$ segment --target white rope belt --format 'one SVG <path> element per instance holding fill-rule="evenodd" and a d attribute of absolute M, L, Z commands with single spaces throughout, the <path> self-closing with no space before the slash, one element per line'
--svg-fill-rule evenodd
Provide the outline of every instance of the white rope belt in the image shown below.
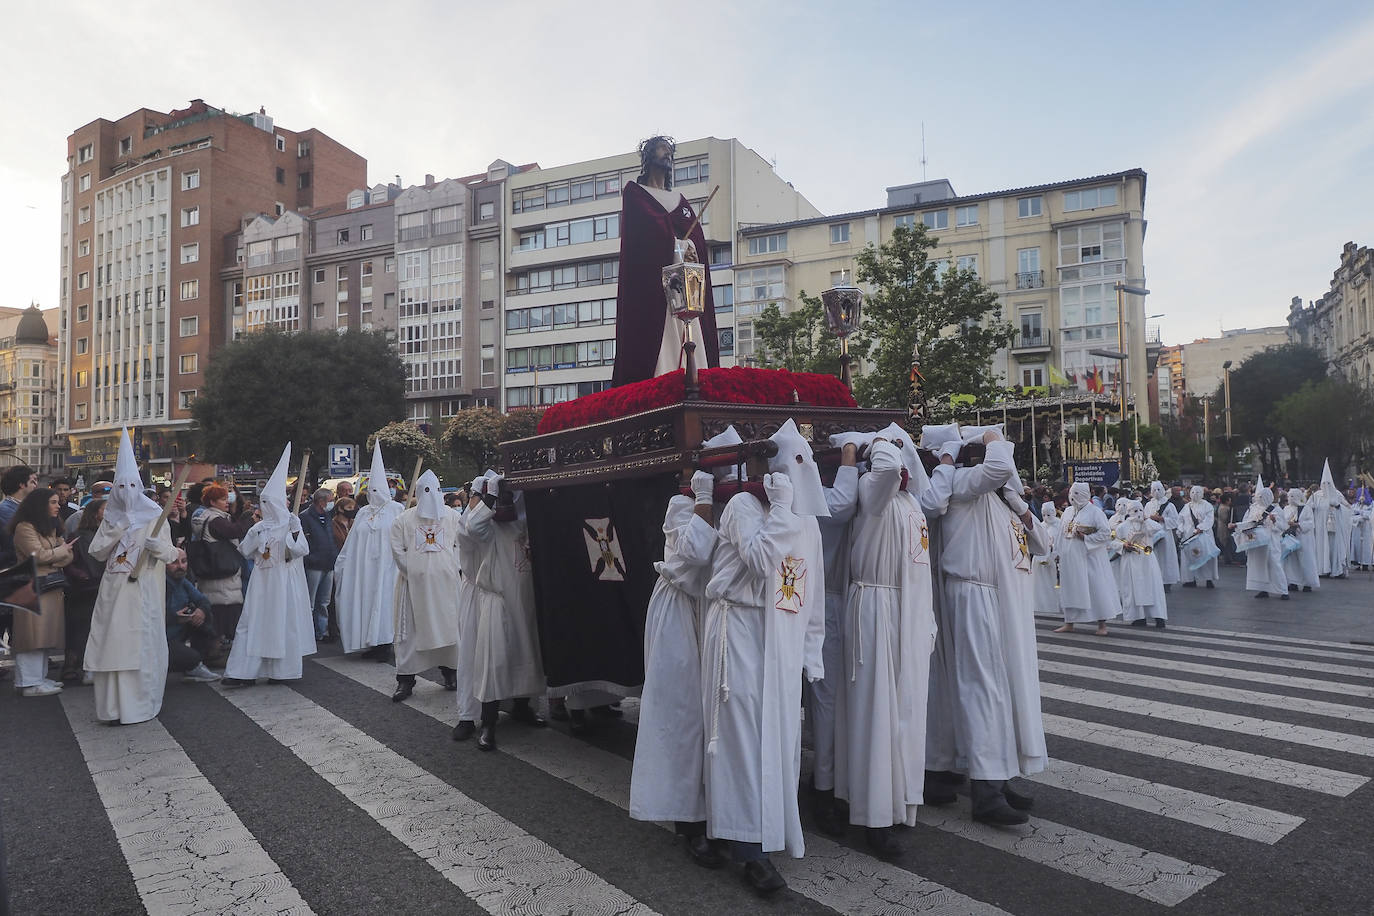
<path fill-rule="evenodd" d="M 851 676 L 851 683 L 855 682 L 857 675 L 857 669 L 864 664 L 862 630 L 859 613 L 851 615 L 853 620 L 852 631 L 852 641 L 855 654 L 851 655 L 854 670 Z M 851 588 L 864 589 L 877 589 L 895 591 L 901 591 L 900 586 L 867 582 L 855 579 L 851 581 Z"/>
<path fill-rule="evenodd" d="M 732 608 L 762 611 L 763 606 L 739 603 L 725 598 L 712 599 L 718 601 L 723 607 L 721 618 L 721 631 L 719 660 L 720 672 L 713 695 L 711 726 L 707 750 L 707 755 L 714 755 L 717 743 L 719 711 L 721 704 L 728 702 L 730 691 L 728 677 L 729 616 Z"/>

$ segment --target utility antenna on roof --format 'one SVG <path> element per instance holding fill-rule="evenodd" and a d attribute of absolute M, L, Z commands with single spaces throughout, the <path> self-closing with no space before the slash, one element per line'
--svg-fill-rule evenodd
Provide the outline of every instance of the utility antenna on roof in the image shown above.
<path fill-rule="evenodd" d="M 925 138 L 924 121 L 921 124 L 921 156 L 920 163 L 922 167 L 922 182 L 927 180 L 926 170 L 927 164 L 925 145 Z"/>

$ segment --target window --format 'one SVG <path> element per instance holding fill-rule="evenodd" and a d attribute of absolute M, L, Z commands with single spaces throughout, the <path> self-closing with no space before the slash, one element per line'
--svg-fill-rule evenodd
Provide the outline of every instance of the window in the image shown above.
<path fill-rule="evenodd" d="M 82 304 L 77 307 L 77 322 L 85 322 L 89 320 L 89 304 Z"/>
<path fill-rule="evenodd" d="M 349 242 L 350 230 L 347 228 L 343 228 L 336 231 L 336 244 L 341 245 L 345 244 Z"/>
<path fill-rule="evenodd" d="M 189 390 L 180 390 L 178 393 L 178 405 L 181 410 L 190 410 L 195 399 L 197 393 L 195 389 Z"/>
<path fill-rule="evenodd" d="M 83 271 L 78 274 L 77 287 L 80 291 L 89 288 L 90 284 L 90 273 Z"/>
<path fill-rule="evenodd" d="M 734 289 L 733 284 L 725 284 L 712 286 L 714 308 L 717 313 L 734 311 Z"/>
<path fill-rule="evenodd" d="M 313 284 L 321 284 L 325 282 L 325 270 L 322 268 L 318 268 L 313 271 Z"/>
<path fill-rule="evenodd" d="M 120 139 L 119 148 L 119 155 L 127 155 L 131 153 L 132 149 L 132 136 Z"/>
<path fill-rule="evenodd" d="M 198 262 L 199 258 L 199 243 L 189 243 L 181 245 L 180 254 L 180 263 L 185 264 Z"/>
<path fill-rule="evenodd" d="M 415 213 L 398 214 L 398 241 L 406 241 L 423 238 L 426 232 L 424 211 Z"/>
<path fill-rule="evenodd" d="M 1039 387 L 1044 385 L 1044 367 L 1027 367 L 1022 369 L 1022 379 L 1021 384 L 1025 387 Z"/>
<path fill-rule="evenodd" d="M 831 244 L 836 244 L 847 243 L 850 238 L 850 223 L 841 223 L 839 224 L 833 224 L 829 226 Z"/>
<path fill-rule="evenodd" d="M 322 302 L 312 303 L 312 319 L 319 320 L 323 318 L 324 310 L 324 306 Z"/>
<path fill-rule="evenodd" d="M 286 142 L 284 137 L 280 135 L 275 136 L 276 147 L 279 152 L 284 152 L 286 148 Z"/>
<path fill-rule="evenodd" d="M 479 220 L 488 220 L 494 218 L 494 202 L 484 202 L 479 204 Z"/>
<path fill-rule="evenodd" d="M 86 401 L 75 404 L 74 419 L 81 421 L 87 420 L 88 409 L 88 405 Z"/>
<path fill-rule="evenodd" d="M 720 328 L 717 330 L 718 338 L 718 347 L 719 355 L 723 357 L 734 355 L 735 345 L 735 333 L 733 328 Z"/>
<path fill-rule="evenodd" d="M 193 353 L 184 354 L 179 357 L 179 374 L 195 374 L 198 370 L 198 354 Z"/>
<path fill-rule="evenodd" d="M 91 173 L 86 173 L 79 177 L 79 191 L 83 192 L 91 189 Z"/>
<path fill-rule="evenodd" d="M 93 144 L 86 144 L 78 149 L 77 160 L 78 164 L 86 163 L 93 159 Z"/>
<path fill-rule="evenodd" d="M 1018 218 L 1026 218 L 1040 216 L 1042 212 L 1042 197 L 1038 196 L 1018 198 Z"/>
<path fill-rule="evenodd" d="M 732 262 L 732 253 L 730 244 L 710 245 L 710 251 L 709 262 L 712 267 L 729 266 Z"/>
<path fill-rule="evenodd" d="M 85 337 L 75 339 L 75 347 L 76 353 L 79 355 L 87 353 L 89 348 L 89 340 Z"/>
<path fill-rule="evenodd" d="M 387 256 L 384 260 L 384 273 L 395 273 L 395 256 Z"/>
<path fill-rule="evenodd" d="M 734 283 L 735 297 L 740 303 L 761 302 L 785 298 L 784 270 L 781 266 L 736 271 Z"/>
<path fill-rule="evenodd" d="M 1064 196 L 1064 211 L 1069 212 L 1094 208 L 1104 206 L 1114 206 L 1117 202 L 1116 186 L 1104 186 L 1078 191 L 1065 191 Z"/>
<path fill-rule="evenodd" d="M 383 298 L 383 302 L 384 310 L 391 310 L 395 305 L 395 292 L 385 292 Z"/>
<path fill-rule="evenodd" d="M 956 207 L 956 227 L 965 227 L 978 225 L 978 209 L 977 205 Z"/>
<path fill-rule="evenodd" d="M 310 142 L 307 140 L 298 141 L 298 158 L 303 158 L 310 155 Z"/>
<path fill-rule="evenodd" d="M 750 237 L 749 242 L 749 251 L 750 255 L 768 254 L 785 251 L 787 247 L 787 234 L 784 232 L 763 236 Z"/>
<path fill-rule="evenodd" d="M 371 241 L 374 237 L 374 228 L 372 224 L 365 224 L 360 227 L 360 241 Z"/>
<path fill-rule="evenodd" d="M 83 239 L 78 242 L 78 256 L 89 256 L 90 252 L 90 239 Z"/>
<path fill-rule="evenodd" d="M 1043 288 L 1044 284 L 1043 275 L 1040 268 L 1040 252 L 1039 247 L 1018 249 L 1018 262 L 1016 282 L 1016 289 L 1034 289 Z"/>
<path fill-rule="evenodd" d="M 91 218 L 91 208 L 88 206 L 82 206 L 78 213 L 78 220 L 79 224 L 89 223 Z"/>
<path fill-rule="evenodd" d="M 183 301 L 198 299 L 198 279 L 184 280 L 180 285 L 180 300 Z"/>
<path fill-rule="evenodd" d="M 434 235 L 452 234 L 460 230 L 461 224 L 459 213 L 459 208 L 456 204 L 432 209 L 430 222 Z"/>
<path fill-rule="evenodd" d="M 298 176 L 298 189 L 307 189 L 311 187 L 311 171 L 303 171 Z"/>
<path fill-rule="evenodd" d="M 957 257 L 957 268 L 961 271 L 970 271 L 977 273 L 977 255 L 966 255 Z"/>
<path fill-rule="evenodd" d="M 1060 265 L 1076 265 L 1124 259 L 1123 223 L 1115 222 L 1059 230 Z M 1102 276 L 1101 271 L 1088 274 L 1081 272 L 1075 276 L 1065 276 L 1060 279 L 1086 279 L 1090 276 Z"/>
<path fill-rule="evenodd" d="M 275 215 L 279 217 L 283 215 L 285 211 L 285 205 L 281 202 L 276 202 L 274 209 Z"/>
<path fill-rule="evenodd" d="M 195 226 L 199 224 L 199 210 L 198 206 L 181 209 L 181 217 L 180 226 L 185 227 Z"/>
<path fill-rule="evenodd" d="M 1024 346 L 1035 346 L 1040 345 L 1042 334 L 1042 315 L 1040 311 L 1022 313 L 1020 317 L 1020 332 L 1021 338 L 1020 343 Z"/>
<path fill-rule="evenodd" d="M 184 338 L 198 335 L 198 316 L 182 317 L 179 321 L 179 336 Z"/>
<path fill-rule="evenodd" d="M 181 177 L 181 186 L 182 190 L 190 190 L 197 189 L 200 185 L 200 171 L 197 169 L 182 172 Z"/>
<path fill-rule="evenodd" d="M 901 214 L 894 218 L 894 228 L 905 228 L 910 229 L 914 228 L 915 222 L 915 214 Z"/>
<path fill-rule="evenodd" d="M 929 229 L 946 229 L 948 226 L 948 210 L 933 210 L 922 212 L 921 219 L 922 223 Z"/>
<path fill-rule="evenodd" d="M 285 184 L 285 171 L 283 167 L 278 167 L 275 169 L 276 181 L 279 184 Z"/>

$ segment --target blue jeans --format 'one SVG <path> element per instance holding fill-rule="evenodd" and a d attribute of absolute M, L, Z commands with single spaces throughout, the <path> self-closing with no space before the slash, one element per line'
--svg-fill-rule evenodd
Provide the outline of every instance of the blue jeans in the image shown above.
<path fill-rule="evenodd" d="M 308 591 L 312 602 L 316 639 L 325 638 L 328 634 L 328 607 L 332 593 L 334 570 L 315 570 L 307 569 L 306 574 Z"/>

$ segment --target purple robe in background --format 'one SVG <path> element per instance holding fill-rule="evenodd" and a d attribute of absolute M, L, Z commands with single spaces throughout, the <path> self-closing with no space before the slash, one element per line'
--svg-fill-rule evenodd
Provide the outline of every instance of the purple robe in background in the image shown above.
<path fill-rule="evenodd" d="M 666 211 L 653 196 L 636 182 L 627 182 L 622 191 L 615 361 L 611 386 L 619 386 L 653 377 L 664 332 L 664 322 L 669 319 L 662 283 L 661 269 L 673 261 L 674 243 L 695 219 L 697 215 L 685 197 L 681 195 L 674 211 Z M 698 341 L 698 366 L 702 368 L 719 366 L 718 343 L 709 269 L 708 265 L 705 287 L 705 312 L 696 323 L 692 337 Z M 697 225 L 690 237 L 703 264 L 709 261 L 709 249 L 701 227 Z"/>

